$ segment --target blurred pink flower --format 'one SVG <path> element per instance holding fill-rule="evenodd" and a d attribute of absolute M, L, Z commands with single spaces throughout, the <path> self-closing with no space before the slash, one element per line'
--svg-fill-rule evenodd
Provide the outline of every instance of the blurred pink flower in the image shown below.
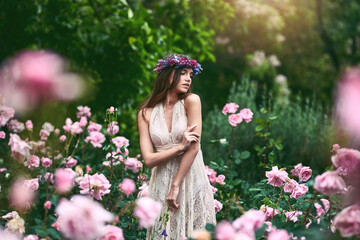
<path fill-rule="evenodd" d="M 42 157 L 41 160 L 43 167 L 45 167 L 46 168 L 51 166 L 52 162 L 52 160 L 50 158 Z"/>
<path fill-rule="evenodd" d="M 219 190 L 211 185 L 210 186 L 214 195 L 217 191 Z"/>
<path fill-rule="evenodd" d="M 49 172 L 46 172 L 43 177 L 44 177 L 45 181 L 48 182 L 54 183 L 54 174 Z"/>
<path fill-rule="evenodd" d="M 129 145 L 129 140 L 124 137 L 120 136 L 118 137 L 116 137 L 112 139 L 112 141 L 115 145 L 118 148 L 122 148 L 120 147 L 125 146 L 126 149 Z"/>
<path fill-rule="evenodd" d="M 288 180 L 288 174 L 287 172 L 283 170 L 279 170 L 277 166 L 273 166 L 271 171 L 266 171 L 266 177 L 268 178 L 268 182 L 267 183 L 273 186 L 275 186 L 277 187 L 282 185 L 283 183 L 284 182 Z"/>
<path fill-rule="evenodd" d="M 284 188 L 284 192 L 291 193 L 292 193 L 295 188 L 298 184 L 294 179 L 290 179 L 285 183 Z"/>
<path fill-rule="evenodd" d="M 136 190 L 136 188 L 135 184 L 133 180 L 128 178 L 124 178 L 122 182 L 119 185 L 119 190 L 125 193 L 127 197 L 131 194 Z"/>
<path fill-rule="evenodd" d="M 282 229 L 280 230 L 276 230 L 278 229 L 271 231 L 269 235 L 268 236 L 267 240 L 289 240 L 290 238 L 290 236 L 287 231 Z"/>
<path fill-rule="evenodd" d="M 229 124 L 233 126 L 234 127 L 235 127 L 240 123 L 244 120 L 243 119 L 241 115 L 239 114 L 230 114 L 228 117 Z"/>
<path fill-rule="evenodd" d="M 231 224 L 230 222 L 226 221 L 221 221 L 216 227 L 215 231 L 215 235 L 217 240 L 232 240 L 234 236 L 236 231 L 235 230 Z"/>
<path fill-rule="evenodd" d="M 27 120 L 25 123 L 25 125 L 26 129 L 31 130 L 33 129 L 33 124 L 31 120 Z"/>
<path fill-rule="evenodd" d="M 241 110 L 240 113 L 239 113 L 243 120 L 248 123 L 252 120 L 253 116 L 253 114 L 251 110 L 247 108 L 245 108 Z"/>
<path fill-rule="evenodd" d="M 8 121 L 12 118 L 14 117 L 15 111 L 13 108 L 1 105 L 0 106 L 0 127 L 3 126 L 5 126 Z"/>
<path fill-rule="evenodd" d="M 149 186 L 147 182 L 144 182 L 142 186 L 138 188 L 142 191 L 139 191 L 138 195 L 136 196 L 139 198 L 144 197 L 148 197 L 149 195 Z"/>
<path fill-rule="evenodd" d="M 133 215 L 139 219 L 139 227 L 142 228 L 147 228 L 152 227 L 155 223 L 155 222 L 160 215 L 161 213 L 161 203 L 156 201 L 151 198 L 147 197 L 143 197 L 136 200 L 137 205 L 134 211 Z"/>
<path fill-rule="evenodd" d="M 347 130 L 350 135 L 359 140 L 360 132 L 360 108 L 357 106 L 360 101 L 360 68 L 351 68 L 346 71 L 341 80 L 338 84 L 337 88 L 336 111 L 340 121 L 341 126 L 346 130 Z"/>
<path fill-rule="evenodd" d="M 106 228 L 105 223 L 113 221 L 113 215 L 102 207 L 100 203 L 93 201 L 89 198 L 84 196 L 76 195 L 71 198 L 70 202 L 66 199 L 62 199 L 58 205 L 55 211 L 59 217 L 58 219 L 59 223 L 58 223 L 60 230 L 65 237 L 69 239 L 78 240 L 83 240 L 96 239 L 102 237 L 106 232 Z"/>
<path fill-rule="evenodd" d="M 79 126 L 83 128 L 84 127 L 87 125 L 87 118 L 83 116 L 80 118 Z"/>
<path fill-rule="evenodd" d="M 336 173 L 338 172 L 331 171 L 327 171 L 320 175 L 319 175 L 315 178 L 314 189 L 319 192 L 325 195 L 332 195 L 336 194 L 341 193 L 346 189 L 346 186 L 344 180 Z"/>
<path fill-rule="evenodd" d="M 39 134 L 41 138 L 41 140 L 47 140 L 47 139 L 50 134 L 51 133 L 43 129 L 41 129 Z"/>
<path fill-rule="evenodd" d="M 37 178 L 33 178 L 35 179 L 26 180 L 24 181 L 24 185 L 33 191 L 34 191 L 38 190 L 39 186 L 39 179 Z"/>
<path fill-rule="evenodd" d="M 214 186 L 216 183 L 217 175 L 216 177 L 217 173 L 215 170 L 214 170 L 210 168 L 206 165 L 205 166 L 205 170 L 209 180 Z"/>
<path fill-rule="evenodd" d="M 31 155 L 27 161 L 25 163 L 24 161 L 24 166 L 28 167 L 30 169 L 34 169 L 35 167 L 39 167 L 40 163 L 40 161 L 39 157 L 38 157 L 35 155 Z"/>
<path fill-rule="evenodd" d="M 222 113 L 225 115 L 229 113 L 235 113 L 239 107 L 240 106 L 234 103 L 227 103 L 223 108 Z"/>
<path fill-rule="evenodd" d="M 113 106 L 111 106 L 108 110 L 109 113 L 114 113 L 115 110 Z"/>
<path fill-rule="evenodd" d="M 334 219 L 334 224 L 335 228 L 339 230 L 343 238 L 344 237 L 348 237 L 355 236 L 360 234 L 360 205 L 358 202 L 357 204 L 349 206 L 336 215 Z"/>
<path fill-rule="evenodd" d="M 354 149 L 350 149 L 342 148 L 337 150 L 337 154 L 331 157 L 331 160 L 335 167 L 338 168 L 341 173 L 345 176 L 353 174 L 353 173 L 358 174 L 360 169 L 360 152 Z"/>
<path fill-rule="evenodd" d="M 304 184 L 298 184 L 295 188 L 290 196 L 291 198 L 295 198 L 297 199 L 304 195 L 308 192 L 308 187 Z"/>
<path fill-rule="evenodd" d="M 66 140 L 67 137 L 65 135 L 61 135 L 59 139 L 61 142 L 67 141 Z"/>
<path fill-rule="evenodd" d="M 55 134 L 58 135 L 59 135 L 60 131 L 57 127 L 54 131 Z"/>
<path fill-rule="evenodd" d="M 280 213 L 280 211 L 275 208 L 276 209 L 263 205 L 260 207 L 260 211 L 263 211 L 265 214 L 266 220 L 269 221 L 276 215 Z"/>
<path fill-rule="evenodd" d="M 220 175 L 216 178 L 216 182 L 220 184 L 221 185 L 225 185 L 224 179 L 225 181 L 225 176 L 224 175 Z"/>
<path fill-rule="evenodd" d="M 102 143 L 105 142 L 106 138 L 105 137 L 101 132 L 94 131 L 90 132 L 90 135 L 85 138 L 85 142 L 89 143 L 87 142 L 91 141 L 90 142 L 93 146 L 93 147 L 97 148 L 101 148 L 102 147 Z"/>
<path fill-rule="evenodd" d="M 86 172 L 89 173 L 92 171 L 91 167 L 88 165 L 86 165 Z"/>
<path fill-rule="evenodd" d="M 101 130 L 102 126 L 102 125 L 95 123 L 91 121 L 89 121 L 89 127 L 88 125 L 87 129 L 89 133 L 94 131 L 99 132 Z"/>
<path fill-rule="evenodd" d="M 139 164 L 139 162 L 136 158 L 132 158 L 128 157 L 130 158 L 125 159 L 124 164 L 127 169 L 131 170 L 135 173 L 137 173 L 139 170 L 139 166 L 141 170 L 141 168 Z"/>
<path fill-rule="evenodd" d="M 16 179 L 12 184 L 9 191 L 9 196 L 10 206 L 14 207 L 14 208 L 22 211 L 23 210 L 29 209 L 35 198 L 35 194 L 34 190 L 33 190 L 25 184 L 25 179 Z"/>
<path fill-rule="evenodd" d="M 298 177 L 302 168 L 302 163 L 300 163 L 296 165 L 293 167 L 295 168 L 290 171 L 292 175 Z"/>
<path fill-rule="evenodd" d="M 106 228 L 106 233 L 102 237 L 97 239 L 98 240 L 125 240 L 125 239 L 123 235 L 123 230 L 121 228 L 111 225 L 107 225 Z"/>
<path fill-rule="evenodd" d="M 76 172 L 69 168 L 63 169 L 65 168 L 60 168 L 56 170 L 55 175 L 55 184 L 57 192 L 61 193 L 59 194 L 64 194 L 70 191 L 74 186 L 74 180 L 77 175 Z"/>
<path fill-rule="evenodd" d="M 329 211 L 330 207 L 330 202 L 326 199 L 321 199 L 322 204 L 324 205 L 325 209 L 318 203 L 315 203 L 314 205 L 316 209 L 316 213 L 317 217 L 323 216 Z"/>
<path fill-rule="evenodd" d="M 258 210 L 250 209 L 244 214 L 239 218 L 236 219 L 232 224 L 233 226 L 237 231 L 254 232 L 263 226 L 263 225 L 265 221 L 265 216 L 264 212 Z"/>
<path fill-rule="evenodd" d="M 25 236 L 23 240 L 39 240 L 39 237 L 36 235 L 32 235 L 34 234 L 30 235 L 27 235 L 26 238 Z"/>
<path fill-rule="evenodd" d="M 43 102 L 51 100 L 72 100 L 76 98 L 81 94 L 83 87 L 83 82 L 77 75 L 65 72 L 65 61 L 58 55 L 51 52 L 42 50 L 38 51 L 27 50 L 20 53 L 12 59 L 8 59 L 5 65 L 0 70 L 0 93 L 5 99 L 8 105 L 11 106 L 20 111 L 28 110 Z"/>
<path fill-rule="evenodd" d="M 119 123 L 115 122 L 111 122 L 108 126 L 107 131 L 108 134 L 112 136 L 118 133 L 119 131 L 119 126 L 117 124 Z"/>
<path fill-rule="evenodd" d="M 77 164 L 77 160 L 73 158 L 70 156 L 66 159 L 66 168 L 71 168 Z"/>
<path fill-rule="evenodd" d="M 99 174 L 97 173 L 93 175 L 85 174 L 82 180 L 80 181 L 79 186 L 82 190 L 79 192 L 82 194 L 87 194 L 92 195 L 95 199 L 100 200 L 102 200 L 102 196 L 106 194 L 110 193 L 110 189 L 111 185 L 107 179 L 103 174 Z"/>
<path fill-rule="evenodd" d="M 78 106 L 77 108 L 78 110 L 77 114 L 77 118 L 86 117 L 90 117 L 91 115 L 91 109 L 87 106 Z"/>
<path fill-rule="evenodd" d="M 46 209 L 51 209 L 52 204 L 48 199 L 46 202 L 45 200 L 44 207 Z"/>
<path fill-rule="evenodd" d="M 50 133 L 54 131 L 54 127 L 51 123 L 47 122 L 46 122 L 42 125 L 42 129 L 43 129 Z"/>
<path fill-rule="evenodd" d="M 4 131 L 0 131 L 0 139 L 5 139 L 6 135 Z"/>
<path fill-rule="evenodd" d="M 302 213 L 301 211 L 291 211 L 287 212 L 285 211 L 284 213 L 286 217 L 286 222 L 288 221 L 297 222 L 298 220 L 298 216 L 303 214 Z"/>
<path fill-rule="evenodd" d="M 309 180 L 312 174 L 312 169 L 311 171 L 310 167 L 302 167 L 299 174 L 299 181 L 303 181 L 304 182 Z"/>
<path fill-rule="evenodd" d="M 15 119 L 11 119 L 7 124 L 7 127 L 10 133 L 11 132 L 18 133 L 23 131 L 25 129 L 25 125 L 21 122 Z"/>
<path fill-rule="evenodd" d="M 11 155 L 12 157 L 20 162 L 22 162 L 30 156 L 30 151 L 31 147 L 24 141 L 23 142 L 17 134 L 11 134 L 10 132 L 10 137 L 9 144 L 11 148 Z"/>
<path fill-rule="evenodd" d="M 333 144 L 333 148 L 332 151 L 335 152 L 339 150 L 340 149 L 340 145 L 338 144 Z"/>
<path fill-rule="evenodd" d="M 215 213 L 217 213 L 221 211 L 223 207 L 223 204 L 217 200 L 215 199 L 214 198 L 214 203 Z"/>
<path fill-rule="evenodd" d="M 83 132 L 83 129 L 81 127 L 79 122 L 75 122 L 71 125 L 70 130 L 72 134 L 79 134 Z"/>
<path fill-rule="evenodd" d="M 63 128 L 66 132 L 70 132 L 71 130 L 72 120 L 69 118 L 68 117 L 65 121 L 65 126 L 64 124 Z"/>

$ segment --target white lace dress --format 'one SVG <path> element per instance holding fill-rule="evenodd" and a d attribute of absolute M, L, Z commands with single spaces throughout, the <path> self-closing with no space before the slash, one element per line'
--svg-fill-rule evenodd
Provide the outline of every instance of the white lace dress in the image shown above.
<path fill-rule="evenodd" d="M 216 224 L 213 194 L 205 171 L 202 154 L 200 149 L 191 167 L 180 186 L 180 190 L 177 201 L 181 206 L 174 212 L 169 210 L 169 219 L 165 226 L 163 221 L 156 221 L 155 225 L 147 231 L 147 239 L 159 239 L 163 240 L 165 236 L 161 235 L 164 229 L 169 236 L 164 239 L 171 240 L 178 240 L 184 237 L 190 237 L 195 230 L 203 229 L 207 223 Z M 170 148 L 178 144 L 182 141 L 183 133 L 187 127 L 187 117 L 185 111 L 183 100 L 179 101 L 174 105 L 172 120 L 171 133 L 169 133 L 166 123 L 162 103 L 157 104 L 152 110 L 149 126 L 149 130 L 152 141 L 157 151 L 162 151 Z M 173 179 L 177 171 L 183 155 L 181 154 L 164 164 L 154 167 L 151 172 L 151 177 L 149 185 L 150 191 L 150 197 L 162 203 L 162 214 L 167 211 L 167 205 L 165 200 L 170 188 Z"/>

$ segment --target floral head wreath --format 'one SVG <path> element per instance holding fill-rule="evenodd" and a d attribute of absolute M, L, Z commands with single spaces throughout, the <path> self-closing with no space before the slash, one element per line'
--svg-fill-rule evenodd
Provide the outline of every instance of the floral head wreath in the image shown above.
<path fill-rule="evenodd" d="M 193 70 L 193 75 L 196 75 L 200 73 L 202 69 L 200 64 L 195 60 L 193 59 L 189 59 L 185 57 L 181 57 L 181 58 L 175 55 L 164 59 L 159 59 L 158 62 L 157 67 L 153 70 L 158 73 L 159 73 L 165 68 L 169 66 L 173 66 L 176 65 L 175 69 L 176 68 L 192 68 Z"/>

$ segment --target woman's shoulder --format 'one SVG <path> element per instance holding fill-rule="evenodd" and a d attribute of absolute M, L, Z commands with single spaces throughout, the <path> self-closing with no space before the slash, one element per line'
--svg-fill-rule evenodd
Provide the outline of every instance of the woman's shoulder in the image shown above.
<path fill-rule="evenodd" d="M 191 93 L 185 97 L 184 102 L 185 106 L 189 106 L 195 104 L 201 104 L 201 102 L 200 98 L 197 94 Z"/>
<path fill-rule="evenodd" d="M 145 117 L 145 122 L 149 123 L 150 122 L 151 114 L 154 108 L 142 108 L 144 109 L 140 109 L 140 111 L 138 113 L 138 121 L 143 120 L 144 120 Z"/>

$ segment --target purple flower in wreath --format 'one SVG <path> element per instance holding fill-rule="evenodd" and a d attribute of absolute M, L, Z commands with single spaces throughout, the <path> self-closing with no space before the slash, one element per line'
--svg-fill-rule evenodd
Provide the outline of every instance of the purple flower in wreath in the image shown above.
<path fill-rule="evenodd" d="M 195 60 L 193 59 L 189 59 L 186 57 L 179 58 L 178 56 L 174 55 L 170 56 L 172 57 L 168 57 L 164 59 L 159 59 L 158 62 L 157 67 L 153 70 L 158 73 L 159 73 L 165 68 L 169 66 L 175 66 L 175 68 L 192 68 L 193 70 L 193 74 L 196 75 L 200 73 L 202 69 L 200 64 Z"/>
<path fill-rule="evenodd" d="M 164 229 L 161 235 L 165 236 L 166 238 L 168 235 Z"/>

